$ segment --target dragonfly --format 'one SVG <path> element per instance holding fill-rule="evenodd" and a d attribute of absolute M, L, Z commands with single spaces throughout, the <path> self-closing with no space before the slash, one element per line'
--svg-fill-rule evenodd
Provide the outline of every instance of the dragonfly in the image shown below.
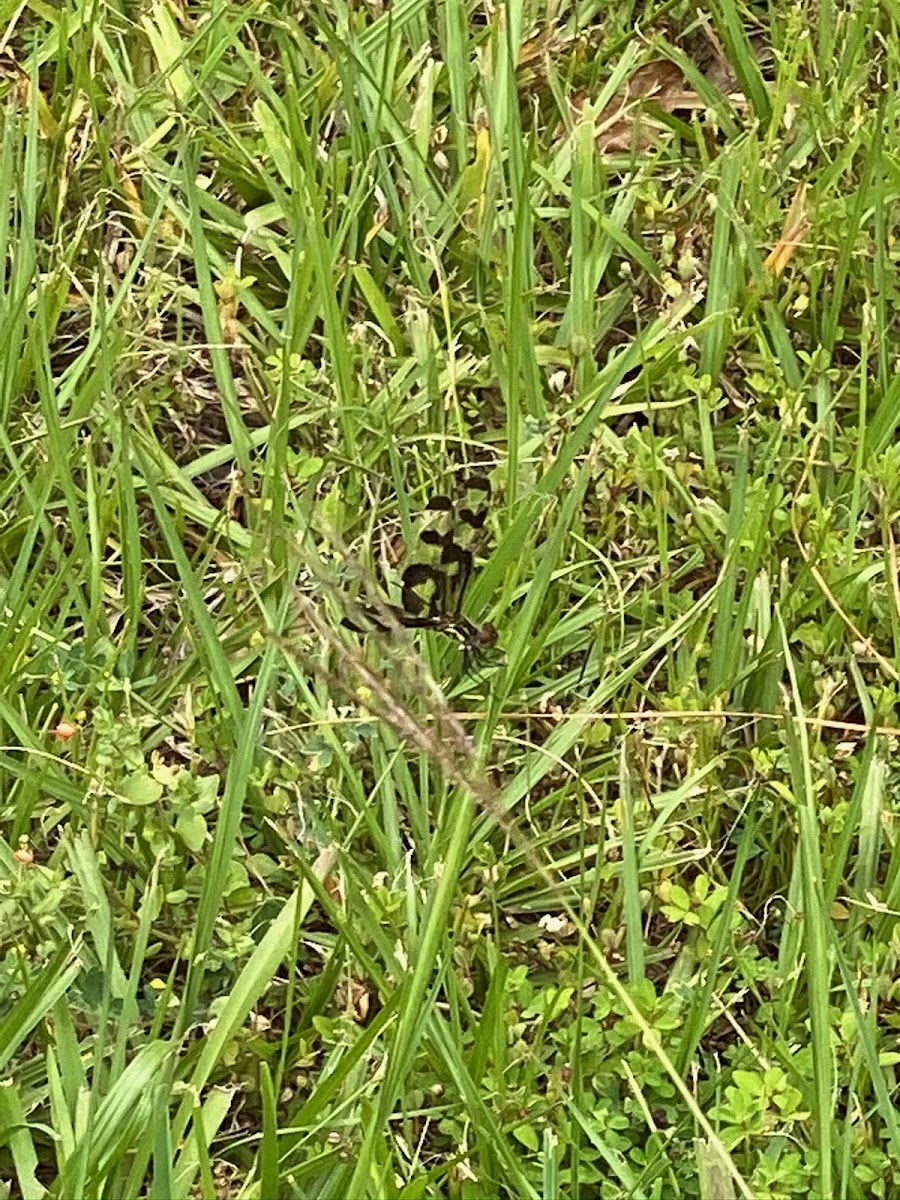
<path fill-rule="evenodd" d="M 401 574 L 401 605 L 359 606 L 370 626 L 379 631 L 387 633 L 394 623 L 408 629 L 427 629 L 452 637 L 461 645 L 466 655 L 478 656 L 496 644 L 499 634 L 491 622 L 477 624 L 461 613 L 463 599 L 474 568 L 474 553 L 469 542 L 478 540 L 485 527 L 491 496 L 490 483 L 485 476 L 472 473 L 463 477 L 458 484 L 459 499 L 442 494 L 431 497 L 425 507 L 426 526 L 420 535 L 421 544 L 431 549 L 431 561 L 410 563 Z M 359 631 L 359 626 L 347 619 L 345 623 Z"/>

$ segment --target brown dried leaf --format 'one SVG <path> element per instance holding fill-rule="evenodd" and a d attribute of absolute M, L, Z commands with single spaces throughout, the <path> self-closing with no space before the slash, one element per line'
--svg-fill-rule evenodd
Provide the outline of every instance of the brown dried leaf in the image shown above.
<path fill-rule="evenodd" d="M 806 201 L 808 186 L 805 182 L 799 185 L 795 192 L 785 218 L 782 234 L 763 264 L 764 270 L 771 275 L 780 276 L 786 268 L 810 226 L 810 222 L 807 216 Z"/>
<path fill-rule="evenodd" d="M 596 146 L 603 154 L 631 149 L 644 150 L 652 146 L 663 127 L 642 111 L 642 101 L 650 101 L 666 112 L 703 109 L 706 104 L 697 93 L 688 87 L 682 71 L 676 64 L 665 58 L 642 64 L 597 117 Z M 585 102 L 585 96 L 574 98 L 572 105 L 573 119 L 579 116 Z"/>
<path fill-rule="evenodd" d="M 685 79 L 680 68 L 668 59 L 660 59 L 646 63 L 636 70 L 624 89 L 627 95 L 651 99 L 663 109 L 670 112 L 683 108 L 702 107 L 703 103 L 695 92 L 687 88 Z"/>
<path fill-rule="evenodd" d="M 335 993 L 335 1000 L 340 1007 L 351 1014 L 353 1019 L 359 1024 L 365 1024 L 369 1014 L 371 1006 L 372 991 L 366 983 L 358 979 L 352 977 L 338 984 Z"/>
<path fill-rule="evenodd" d="M 623 116 L 614 117 L 609 124 L 599 129 L 596 138 L 596 144 L 601 153 L 610 153 L 626 151 L 633 147 L 638 150 L 648 150 L 654 143 L 658 128 L 642 114 L 636 104 Z M 626 113 L 624 106 L 618 112 Z"/>

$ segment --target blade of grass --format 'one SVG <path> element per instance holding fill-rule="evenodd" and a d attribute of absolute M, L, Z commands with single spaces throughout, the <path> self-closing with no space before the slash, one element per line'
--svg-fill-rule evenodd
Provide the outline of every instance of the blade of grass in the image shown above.
<path fill-rule="evenodd" d="M 815 1088 L 815 1118 L 819 1150 L 820 1187 L 823 1195 L 832 1195 L 834 1069 L 829 1002 L 831 991 L 832 956 L 829 950 L 833 940 L 825 907 L 823 888 L 823 875 L 819 849 L 819 823 L 816 808 L 807 730 L 799 689 L 787 634 L 779 612 L 778 616 L 785 662 L 790 680 L 793 717 L 786 717 L 785 729 L 790 756 L 792 785 L 797 804 L 800 827 L 800 869 L 802 882 L 813 1072 Z"/>

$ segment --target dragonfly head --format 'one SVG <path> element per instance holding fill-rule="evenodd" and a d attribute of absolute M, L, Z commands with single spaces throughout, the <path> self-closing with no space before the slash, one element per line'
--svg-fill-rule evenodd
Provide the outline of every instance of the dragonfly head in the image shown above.
<path fill-rule="evenodd" d="M 498 639 L 498 633 L 494 625 L 490 622 L 486 622 L 477 629 L 475 640 L 478 647 L 486 648 L 495 645 Z"/>

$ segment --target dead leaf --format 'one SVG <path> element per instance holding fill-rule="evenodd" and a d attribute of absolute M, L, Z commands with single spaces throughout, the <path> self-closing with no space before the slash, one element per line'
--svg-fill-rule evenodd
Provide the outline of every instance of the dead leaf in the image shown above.
<path fill-rule="evenodd" d="M 342 879 L 339 872 L 335 872 L 334 868 L 338 857 L 338 849 L 336 844 L 331 844 L 320 852 L 312 866 L 312 873 L 325 888 L 332 900 L 338 905 L 342 905 L 344 901 L 344 892 Z"/>
<path fill-rule="evenodd" d="M 364 239 L 364 248 L 368 248 L 369 244 L 387 227 L 390 219 L 390 211 L 387 204 L 381 204 L 376 212 L 374 223 L 367 232 Z"/>
<path fill-rule="evenodd" d="M 339 983 L 335 991 L 335 1002 L 343 1009 L 348 1012 L 358 1024 L 365 1024 L 370 1011 L 372 993 L 370 988 L 362 981 L 352 977 Z"/>
<path fill-rule="evenodd" d="M 647 150 L 665 128 L 642 109 L 643 101 L 649 101 L 665 112 L 690 111 L 706 108 L 705 103 L 697 93 L 688 87 L 681 69 L 668 59 L 659 59 L 644 64 L 638 68 L 597 117 L 596 146 L 603 154 L 633 149 Z M 587 99 L 583 94 L 573 98 L 571 108 L 573 120 L 579 118 Z"/>
<path fill-rule="evenodd" d="M 668 59 L 660 59 L 646 63 L 636 70 L 624 89 L 627 95 L 651 99 L 666 111 L 671 112 L 681 108 L 703 107 L 703 103 L 697 93 L 686 87 L 686 81 L 680 68 Z"/>
<path fill-rule="evenodd" d="M 783 273 L 811 225 L 807 216 L 806 199 L 808 185 L 804 182 L 796 189 L 786 216 L 781 237 L 765 260 L 763 267 L 766 272 L 777 277 Z"/>

